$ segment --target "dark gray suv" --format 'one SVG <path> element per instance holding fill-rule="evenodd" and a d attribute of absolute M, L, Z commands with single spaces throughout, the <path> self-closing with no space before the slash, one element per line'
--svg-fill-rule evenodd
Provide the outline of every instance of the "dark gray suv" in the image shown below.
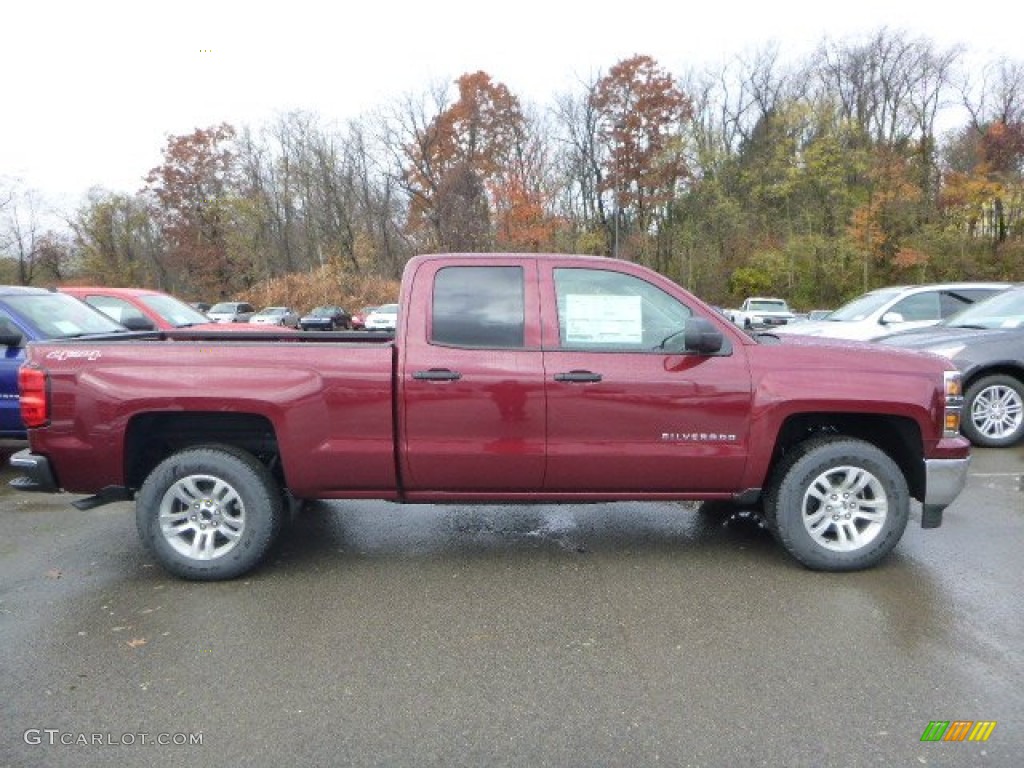
<path fill-rule="evenodd" d="M 1024 285 L 1014 287 L 975 304 L 935 326 L 885 337 L 879 343 L 933 352 L 950 359 L 963 373 L 965 404 L 961 429 L 974 445 L 992 447 L 1010 446 L 1024 439 Z"/>

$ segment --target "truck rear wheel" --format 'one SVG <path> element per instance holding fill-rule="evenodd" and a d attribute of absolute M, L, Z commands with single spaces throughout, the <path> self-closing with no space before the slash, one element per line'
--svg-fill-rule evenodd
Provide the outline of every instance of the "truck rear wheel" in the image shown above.
<path fill-rule="evenodd" d="M 811 439 L 791 450 L 776 469 L 766 502 L 778 539 L 792 556 L 809 568 L 830 571 L 852 571 L 874 566 L 895 547 L 905 530 L 909 517 L 909 494 L 905 477 L 894 461 L 876 446 L 861 440 L 831 436 Z"/>
<path fill-rule="evenodd" d="M 279 533 L 284 519 L 282 493 L 268 469 L 247 452 L 228 446 L 215 445 L 186 449 L 165 459 L 148 475 L 137 496 L 136 519 L 141 539 L 166 570 L 183 578 L 209 581 L 230 579 L 248 572 L 261 561 Z"/>

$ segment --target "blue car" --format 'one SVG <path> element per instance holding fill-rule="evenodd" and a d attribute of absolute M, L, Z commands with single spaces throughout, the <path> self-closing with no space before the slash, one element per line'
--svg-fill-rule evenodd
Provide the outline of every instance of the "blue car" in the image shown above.
<path fill-rule="evenodd" d="M 0 286 L 0 351 L 3 355 L 0 365 L 0 439 L 25 439 L 26 432 L 20 413 L 20 402 L 18 386 L 18 370 L 25 358 L 25 344 L 35 340 L 78 337 L 87 335 L 126 332 L 125 328 L 83 302 L 69 295 L 39 288 L 19 286 Z"/>

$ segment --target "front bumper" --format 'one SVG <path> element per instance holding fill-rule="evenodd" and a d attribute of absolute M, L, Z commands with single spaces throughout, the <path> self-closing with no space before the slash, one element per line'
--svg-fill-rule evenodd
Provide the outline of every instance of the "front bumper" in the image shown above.
<path fill-rule="evenodd" d="M 957 497 L 966 485 L 970 461 L 970 457 L 959 459 L 925 459 L 925 496 L 922 506 L 922 528 L 935 528 L 941 525 L 943 512 Z"/>
<path fill-rule="evenodd" d="M 10 466 L 22 474 L 9 481 L 9 485 L 15 489 L 25 491 L 55 493 L 60 490 L 59 486 L 53 473 L 49 461 L 46 457 L 32 453 L 30 449 L 23 449 L 13 454 L 9 460 Z"/>

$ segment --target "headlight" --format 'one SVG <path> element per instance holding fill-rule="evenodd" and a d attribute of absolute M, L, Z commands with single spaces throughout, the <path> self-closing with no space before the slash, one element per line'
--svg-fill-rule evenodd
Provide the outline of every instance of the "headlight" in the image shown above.
<path fill-rule="evenodd" d="M 948 359 L 952 359 L 966 348 L 966 344 L 958 344 L 928 349 L 929 352 L 939 355 Z"/>

